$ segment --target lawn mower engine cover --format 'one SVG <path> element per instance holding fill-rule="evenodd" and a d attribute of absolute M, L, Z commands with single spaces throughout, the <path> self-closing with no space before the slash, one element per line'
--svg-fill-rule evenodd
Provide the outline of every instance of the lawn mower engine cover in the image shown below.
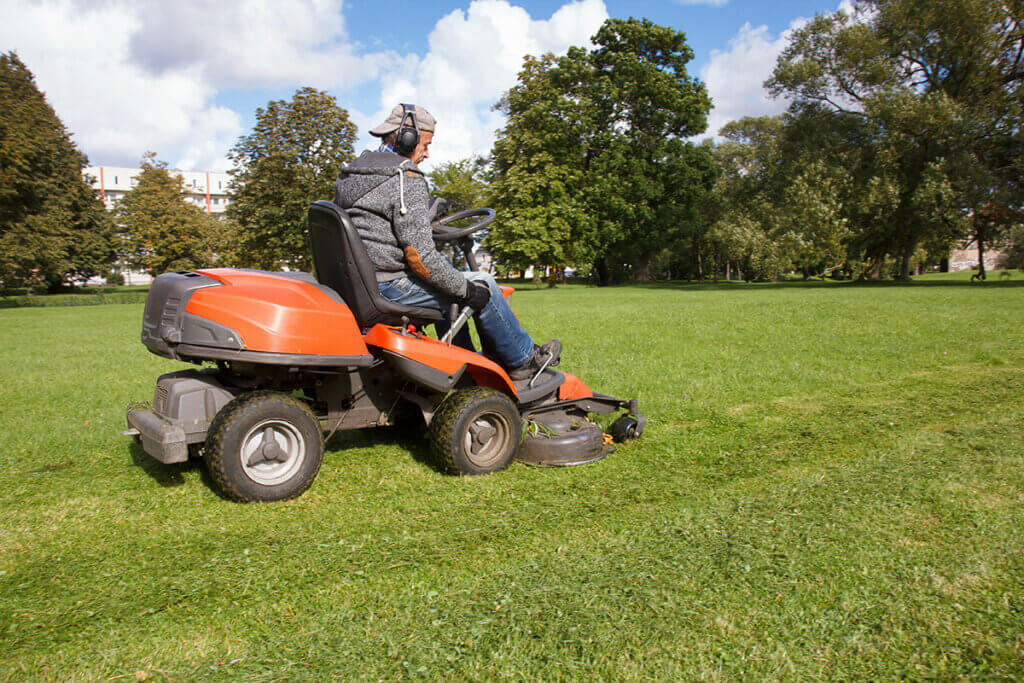
<path fill-rule="evenodd" d="M 146 301 L 142 323 L 141 342 L 154 354 L 176 360 L 180 359 L 176 349 L 179 344 L 191 344 L 237 350 L 243 347 L 236 333 L 228 328 L 215 322 L 187 313 L 186 306 L 192 295 L 199 289 L 222 285 L 217 280 L 195 272 L 165 273 L 154 279 Z"/>

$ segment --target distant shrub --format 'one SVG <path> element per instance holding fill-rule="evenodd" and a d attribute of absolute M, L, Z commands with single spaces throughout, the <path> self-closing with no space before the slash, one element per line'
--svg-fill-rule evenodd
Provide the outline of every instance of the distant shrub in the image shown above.
<path fill-rule="evenodd" d="M 67 294 L 0 297 L 0 308 L 47 307 L 83 306 L 120 303 L 130 304 L 137 303 L 144 303 L 148 294 L 148 290 L 140 291 L 116 292 L 89 294 Z"/>

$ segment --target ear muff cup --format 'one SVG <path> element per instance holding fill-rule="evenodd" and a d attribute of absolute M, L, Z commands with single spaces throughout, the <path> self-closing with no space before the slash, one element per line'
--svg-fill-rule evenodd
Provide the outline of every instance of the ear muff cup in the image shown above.
<path fill-rule="evenodd" d="M 420 139 L 420 134 L 414 106 L 402 102 L 403 116 L 400 126 L 398 130 L 394 147 L 396 152 L 403 156 L 411 156 L 419 143 Z M 411 127 L 405 124 L 411 119 Z"/>
<path fill-rule="evenodd" d="M 394 147 L 396 152 L 404 156 L 410 156 L 416 148 L 419 142 L 420 137 L 418 129 L 410 127 L 404 126 L 399 129 Z"/>

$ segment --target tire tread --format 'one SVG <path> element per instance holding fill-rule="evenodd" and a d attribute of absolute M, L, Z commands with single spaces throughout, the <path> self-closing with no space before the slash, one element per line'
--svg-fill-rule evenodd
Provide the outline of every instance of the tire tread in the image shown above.
<path fill-rule="evenodd" d="M 435 459 L 449 475 L 459 475 L 468 474 L 461 469 L 455 459 L 456 430 L 464 412 L 477 402 L 495 396 L 499 396 L 508 400 L 504 394 L 493 389 L 482 387 L 473 387 L 454 391 L 445 399 L 431 421 L 430 430 L 430 446 Z M 519 435 L 515 433 L 516 445 L 513 451 L 518 451 Z M 492 471 L 504 470 L 510 462 Z"/>
<path fill-rule="evenodd" d="M 293 406 L 305 413 L 315 422 L 318 420 L 306 404 L 290 395 L 269 390 L 257 390 L 240 395 L 222 408 L 216 415 L 209 428 L 204 457 L 206 467 L 217 488 L 226 496 L 233 500 L 241 502 L 249 502 L 253 499 L 245 495 L 232 480 L 224 468 L 224 436 L 233 423 L 243 418 L 247 412 L 265 400 L 279 401 Z M 309 488 L 320 468 L 322 457 L 311 476 L 295 491 L 280 500 L 288 500 L 299 496 Z M 319 451 L 323 453 L 323 435 L 321 430 L 320 434 Z"/>

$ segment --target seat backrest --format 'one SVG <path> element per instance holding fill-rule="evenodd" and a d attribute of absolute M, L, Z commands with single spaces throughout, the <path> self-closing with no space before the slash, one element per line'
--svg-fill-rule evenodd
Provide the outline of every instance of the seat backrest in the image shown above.
<path fill-rule="evenodd" d="M 415 323 L 440 319 L 440 313 L 433 310 L 399 305 L 388 300 L 379 293 L 375 270 L 360 236 L 347 213 L 332 202 L 322 200 L 311 204 L 308 215 L 310 238 L 315 274 L 318 281 L 339 293 L 349 307 L 361 328 L 369 328 L 376 324 L 399 325 L 403 314 Z"/>

